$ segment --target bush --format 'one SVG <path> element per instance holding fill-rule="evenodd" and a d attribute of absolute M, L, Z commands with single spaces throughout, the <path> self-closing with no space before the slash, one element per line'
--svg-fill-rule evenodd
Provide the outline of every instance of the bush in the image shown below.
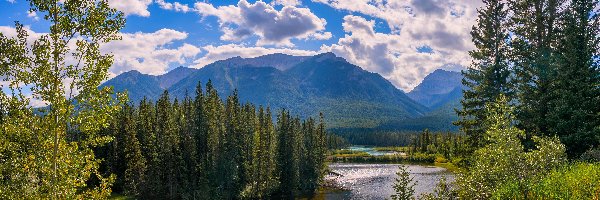
<path fill-rule="evenodd" d="M 600 199 L 600 164 L 580 163 L 569 165 L 553 170 L 547 175 L 529 185 L 530 190 L 526 192 L 522 191 L 523 186 L 519 182 L 513 181 L 504 184 L 500 188 L 494 195 L 493 199 Z"/>
<path fill-rule="evenodd" d="M 488 118 L 485 123 L 488 125 L 485 135 L 487 145 L 475 151 L 472 159 L 473 161 L 468 171 L 458 175 L 456 182 L 458 193 L 463 199 L 487 199 L 491 198 L 493 194 L 500 193 L 508 195 L 503 197 L 510 199 L 518 193 L 527 193 L 530 189 L 531 182 L 542 176 L 549 171 L 563 164 L 566 160 L 565 148 L 556 137 L 552 138 L 545 138 L 533 137 L 537 150 L 525 151 L 520 139 L 525 135 L 524 131 L 518 129 L 511 125 L 514 119 L 510 107 L 506 106 L 506 101 L 501 100 L 499 103 L 488 105 Z M 502 192 L 504 191 L 513 191 L 516 193 Z"/>
<path fill-rule="evenodd" d="M 585 152 L 585 153 L 581 155 L 580 159 L 583 161 L 592 162 L 600 162 L 600 148 L 596 148 L 598 149 L 591 149 Z"/>

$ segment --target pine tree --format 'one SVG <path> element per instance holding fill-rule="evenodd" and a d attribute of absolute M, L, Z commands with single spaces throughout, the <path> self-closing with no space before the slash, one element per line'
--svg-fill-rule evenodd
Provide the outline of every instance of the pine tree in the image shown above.
<path fill-rule="evenodd" d="M 410 173 L 407 171 L 408 167 L 404 165 L 400 165 L 399 167 L 399 171 L 396 173 L 397 177 L 393 187 L 395 191 L 395 193 L 391 196 L 392 200 L 405 200 L 416 199 L 413 197 L 415 192 L 414 189 L 415 184 L 416 186 L 416 181 L 413 181 L 414 178 L 410 177 Z"/>
<path fill-rule="evenodd" d="M 142 187 L 141 197 L 147 199 L 155 199 L 160 197 L 158 191 L 162 191 L 163 183 L 161 180 L 162 168 L 162 158 L 160 157 L 158 136 L 156 130 L 157 121 L 156 120 L 156 109 L 153 103 L 144 98 L 140 103 L 139 106 L 137 125 L 137 131 L 140 139 L 142 154 L 145 158 L 147 167 L 145 181 Z"/>
<path fill-rule="evenodd" d="M 297 187 L 298 181 L 298 163 L 296 155 L 295 143 L 298 143 L 296 135 L 297 129 L 294 127 L 287 110 L 282 110 L 278 116 L 277 121 L 278 144 L 277 163 L 277 172 L 280 184 L 279 191 L 280 195 L 285 198 L 290 198 L 294 196 L 294 192 Z"/>
<path fill-rule="evenodd" d="M 135 123 L 137 119 L 135 116 L 135 109 L 130 104 L 126 104 L 123 109 L 124 117 L 121 119 L 123 124 L 122 131 L 123 129 L 122 135 L 123 141 L 122 145 L 124 151 L 123 156 L 125 167 L 123 180 L 124 182 L 124 188 L 125 194 L 136 196 L 140 196 L 140 190 L 145 181 L 146 161 L 144 157 L 142 156 L 140 143 L 137 137 L 137 129 Z"/>
<path fill-rule="evenodd" d="M 159 155 L 161 162 L 159 167 L 161 170 L 159 175 L 162 186 L 158 191 L 154 192 L 165 196 L 161 197 L 171 199 L 177 198 L 177 191 L 178 187 L 177 183 L 178 171 L 178 156 L 175 149 L 178 145 L 177 131 L 176 126 L 176 115 L 174 107 L 171 103 L 169 96 L 168 91 L 164 91 L 157 102 L 156 109 L 156 122 L 157 120 L 156 129 L 159 151 Z"/>
<path fill-rule="evenodd" d="M 240 170 L 245 171 L 241 175 L 240 181 L 244 183 L 245 188 L 243 190 L 241 194 L 242 198 L 249 198 L 254 197 L 253 190 L 254 184 L 257 177 L 255 177 L 253 166 L 255 143 L 255 136 L 257 120 L 256 117 L 256 110 L 253 105 L 248 103 L 244 106 L 243 110 L 242 123 L 243 130 L 242 137 L 243 143 L 241 149 L 241 153 L 243 160 L 241 164 Z"/>
<path fill-rule="evenodd" d="M 196 141 L 198 161 L 199 163 L 198 169 L 199 173 L 198 181 L 200 186 L 196 191 L 197 196 L 201 199 L 205 199 L 210 197 L 208 195 L 212 193 L 211 191 L 212 185 L 209 179 L 210 172 L 212 164 L 209 155 L 210 155 L 209 151 L 208 130 L 209 130 L 207 118 L 208 114 L 206 110 L 206 98 L 204 92 L 202 88 L 202 84 L 199 82 L 196 88 L 196 96 L 194 100 L 194 123 L 193 127 L 194 135 Z M 207 84 L 207 88 L 212 88 L 210 80 Z"/>
<path fill-rule="evenodd" d="M 239 101 L 236 90 L 232 95 L 227 98 L 227 103 L 225 107 L 224 118 L 225 127 L 224 136 L 221 140 L 221 143 L 223 147 L 223 152 L 219 162 L 220 164 L 218 168 L 220 173 L 220 178 L 223 179 L 223 185 L 221 186 L 225 192 L 223 198 L 227 199 L 236 198 L 241 190 L 242 185 L 239 180 L 240 176 L 239 164 L 242 163 L 241 150 L 240 152 L 241 138 L 240 139 L 241 133 L 239 121 L 240 113 L 240 108 Z"/>
<path fill-rule="evenodd" d="M 181 114 L 182 116 L 179 122 L 180 130 L 181 145 L 180 146 L 183 164 L 182 171 L 182 176 L 183 198 L 188 199 L 198 199 L 200 194 L 197 191 L 199 187 L 198 184 L 200 183 L 199 176 L 200 178 L 199 168 L 200 164 L 198 159 L 199 157 L 197 151 L 197 141 L 195 135 L 195 127 L 196 121 L 194 102 L 186 91 L 186 94 L 181 109 Z"/>
<path fill-rule="evenodd" d="M 487 103 L 495 101 L 501 94 L 511 98 L 511 87 L 509 83 L 509 78 L 511 74 L 509 69 L 508 58 L 509 50 L 507 42 L 509 36 L 507 30 L 507 26 L 508 12 L 503 1 L 497 0 L 483 0 L 484 6 L 478 10 L 479 16 L 477 20 L 477 24 L 473 27 L 471 33 L 476 49 L 469 52 L 473 60 L 472 66 L 462 72 L 464 77 L 462 83 L 468 88 L 463 91 L 462 109 L 456 112 L 460 118 L 455 124 L 460 126 L 460 130 L 468 136 L 468 141 L 473 150 L 482 146 L 484 128 L 482 122 L 486 117 L 484 108 Z"/>
<path fill-rule="evenodd" d="M 223 187 L 225 180 L 223 179 L 224 173 L 220 171 L 219 167 L 223 165 L 225 161 L 224 153 L 225 147 L 223 143 L 225 134 L 224 114 L 224 106 L 217 92 L 213 87 L 210 79 L 206 86 L 206 97 L 204 97 L 204 117 L 207 124 L 206 128 L 208 153 L 207 157 L 208 161 L 208 179 L 212 186 L 218 190 L 214 192 L 219 198 L 227 192 Z"/>
<path fill-rule="evenodd" d="M 548 104 L 552 99 L 550 87 L 552 81 L 558 72 L 556 69 L 556 62 L 559 54 L 556 48 L 558 43 L 560 28 L 558 19 L 561 14 L 561 10 L 564 0 L 514 0 L 509 3 L 510 9 L 513 13 L 511 20 L 512 26 L 513 38 L 511 42 L 512 50 L 511 58 L 515 68 L 516 96 L 518 102 L 516 112 L 520 127 L 527 131 L 526 140 L 528 149 L 532 147 L 531 135 L 539 135 L 543 133 L 548 133 L 550 124 L 546 117 L 550 114 L 550 108 Z"/>
<path fill-rule="evenodd" d="M 597 115 L 600 111 L 600 90 L 598 86 L 600 82 L 600 66 L 598 60 L 594 60 L 600 53 L 600 37 L 600 18 L 598 12 L 594 12 L 594 8 L 598 5 L 598 1 L 586 0 L 572 0 L 561 18 L 561 36 L 558 47 L 560 54 L 556 67 L 557 72 L 549 87 L 552 97 L 549 103 L 549 113 L 547 117 L 548 130 L 547 135 L 558 135 L 567 148 L 569 156 L 573 158 L 578 156 L 588 149 L 598 146 L 599 142 L 595 135 L 600 134 L 594 131 L 594 127 L 600 125 Z"/>

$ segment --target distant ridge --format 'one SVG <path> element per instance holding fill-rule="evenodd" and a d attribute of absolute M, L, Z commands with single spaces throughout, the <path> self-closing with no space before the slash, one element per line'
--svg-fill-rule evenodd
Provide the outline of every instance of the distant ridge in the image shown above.
<path fill-rule="evenodd" d="M 259 105 L 267 105 L 274 109 L 284 108 L 303 117 L 318 116 L 319 112 L 324 112 L 329 128 L 375 128 L 385 126 L 399 122 L 424 117 L 434 110 L 415 101 L 378 74 L 370 72 L 348 62 L 332 53 L 325 53 L 313 56 L 293 56 L 282 54 L 272 54 L 251 58 L 235 57 L 215 62 L 199 69 L 194 69 L 182 67 L 177 68 L 164 75 L 156 76 L 142 74 L 136 71 L 126 72 L 106 82 L 103 86 L 113 85 L 116 91 L 129 91 L 129 96 L 131 100 L 137 103 L 145 96 L 155 101 L 164 89 L 168 90 L 173 97 L 181 99 L 187 94 L 194 96 L 195 88 L 199 82 L 205 85 L 210 79 L 222 97 L 230 94 L 237 88 L 241 100 Z"/>

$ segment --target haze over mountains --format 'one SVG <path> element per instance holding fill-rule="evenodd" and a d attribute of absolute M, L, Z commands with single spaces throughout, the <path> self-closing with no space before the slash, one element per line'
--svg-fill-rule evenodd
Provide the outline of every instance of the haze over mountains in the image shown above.
<path fill-rule="evenodd" d="M 267 105 L 274 109 L 285 108 L 302 117 L 317 116 L 319 112 L 324 112 L 329 128 L 359 128 L 405 130 L 421 130 L 425 128 L 436 130 L 457 130 L 451 123 L 456 117 L 453 111 L 462 96 L 460 80 L 462 77 L 460 73 L 441 70 L 437 70 L 426 77 L 420 85 L 407 94 L 397 88 L 379 74 L 366 71 L 331 53 L 326 53 L 313 56 L 293 56 L 282 54 L 273 54 L 252 58 L 235 57 L 213 63 L 199 69 L 180 67 L 160 76 L 146 75 L 136 71 L 126 72 L 104 83 L 103 86 L 113 86 L 116 92 L 128 91 L 130 99 L 137 104 L 144 96 L 155 101 L 164 90 L 168 90 L 172 97 L 182 99 L 186 95 L 195 96 L 195 88 L 199 82 L 204 86 L 210 79 L 222 98 L 231 94 L 237 88 L 241 101 L 260 105 Z"/>

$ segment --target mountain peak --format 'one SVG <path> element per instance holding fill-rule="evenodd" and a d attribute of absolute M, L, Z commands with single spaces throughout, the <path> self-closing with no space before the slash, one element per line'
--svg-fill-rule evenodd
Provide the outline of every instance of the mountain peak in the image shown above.
<path fill-rule="evenodd" d="M 428 107 L 439 105 L 443 101 L 450 100 L 461 96 L 451 92 L 457 89 L 462 89 L 462 75 L 460 72 L 450 71 L 442 69 L 437 69 L 425 77 L 421 83 L 411 91 L 407 95 L 412 98 L 412 99 Z"/>
<path fill-rule="evenodd" d="M 124 75 L 122 76 L 133 75 L 142 75 L 142 73 L 140 71 L 136 70 L 132 70 L 125 72 L 118 76 Z"/>
<path fill-rule="evenodd" d="M 317 62 L 321 62 L 327 60 L 331 60 L 335 61 L 346 62 L 346 60 L 344 58 L 336 56 L 334 53 L 330 52 L 325 52 L 327 53 L 323 53 L 313 56 L 313 57 Z"/>
<path fill-rule="evenodd" d="M 217 63 L 223 63 L 230 66 L 235 66 L 240 67 L 244 66 L 259 67 L 271 67 L 277 69 L 281 71 L 285 71 L 311 57 L 309 56 L 294 56 L 281 53 L 275 53 L 273 54 L 269 54 L 256 57 L 252 58 L 243 58 L 239 56 L 230 58 L 225 60 L 214 62 Z"/>
<path fill-rule="evenodd" d="M 184 78 L 188 75 L 196 71 L 197 71 L 197 69 L 180 66 L 176 68 L 163 75 L 157 76 L 159 82 L 160 88 L 165 89 L 169 88 L 170 86 Z"/>

